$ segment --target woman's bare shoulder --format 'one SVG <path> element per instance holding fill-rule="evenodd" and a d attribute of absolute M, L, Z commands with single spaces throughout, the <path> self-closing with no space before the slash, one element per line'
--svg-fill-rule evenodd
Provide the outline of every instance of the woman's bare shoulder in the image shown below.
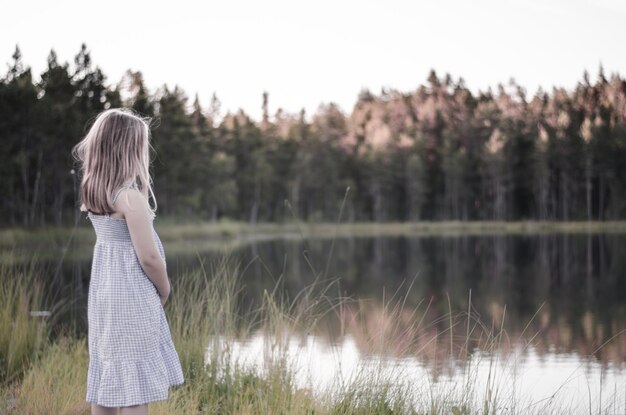
<path fill-rule="evenodd" d="M 115 202 L 115 211 L 121 213 L 125 216 L 129 214 L 148 213 L 149 207 L 146 199 L 139 189 L 133 188 L 126 188 L 121 190 L 119 195 Z"/>

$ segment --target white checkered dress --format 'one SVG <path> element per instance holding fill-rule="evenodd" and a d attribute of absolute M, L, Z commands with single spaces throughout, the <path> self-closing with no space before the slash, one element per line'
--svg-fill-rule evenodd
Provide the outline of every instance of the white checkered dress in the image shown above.
<path fill-rule="evenodd" d="M 88 212 L 88 216 L 96 232 L 97 240 L 94 249 L 87 305 L 89 358 L 86 401 L 107 407 L 118 407 L 135 405 L 167 399 L 170 386 L 182 384 L 184 380 L 179 358 L 173 344 L 167 320 L 156 288 L 144 272 L 137 258 L 125 220 Z M 161 241 L 153 227 L 153 238 L 164 261 L 165 255 Z M 119 194 L 120 188 L 113 197 L 113 204 Z M 129 183 L 123 187 L 135 186 Z"/>

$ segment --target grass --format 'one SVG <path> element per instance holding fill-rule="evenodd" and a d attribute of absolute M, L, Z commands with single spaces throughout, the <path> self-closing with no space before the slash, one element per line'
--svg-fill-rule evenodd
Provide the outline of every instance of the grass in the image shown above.
<path fill-rule="evenodd" d="M 185 384 L 171 389 L 169 400 L 149 405 L 151 414 L 381 414 L 418 414 L 573 413 L 570 408 L 559 408 L 556 399 L 535 406 L 512 394 L 507 386 L 512 380 L 511 362 L 500 361 L 496 352 L 507 339 L 502 327 L 489 327 L 482 323 L 470 305 L 466 311 L 452 311 L 429 320 L 429 303 L 407 310 L 405 302 L 411 287 L 384 298 L 379 323 L 360 334 L 373 353 L 388 351 L 394 354 L 431 355 L 436 359 L 448 358 L 460 365 L 463 376 L 452 384 L 437 381 L 436 376 L 427 377 L 419 384 L 401 381 L 405 367 L 392 367 L 382 359 L 373 361 L 373 366 L 358 369 L 347 382 L 339 380 L 320 392 L 297 386 L 295 370 L 286 354 L 289 337 L 322 331 L 321 324 L 329 315 L 344 316 L 352 299 L 332 296 L 337 281 L 317 278 L 294 298 L 286 298 L 278 288 L 264 293 L 261 302 L 252 308 L 242 309 L 241 267 L 224 255 L 219 261 L 207 264 L 199 258 L 199 266 L 176 277 L 171 297 L 165 307 L 172 336 L 183 367 Z M 29 311 L 50 306 L 39 288 L 37 266 L 16 270 L 6 267 L 1 268 L 0 357 L 6 368 L 0 383 L 0 397 L 5 404 L 0 409 L 9 414 L 90 414 L 90 408 L 85 401 L 88 355 L 86 337 L 66 333 L 49 342 L 50 325 L 45 318 L 32 316 Z M 262 333 L 266 339 L 263 368 L 245 366 L 234 353 L 235 342 L 247 339 L 254 333 Z M 486 383 L 478 382 L 477 369 L 479 365 L 488 368 Z M 358 310 L 355 319 L 363 318 Z"/>
<path fill-rule="evenodd" d="M 88 364 L 87 338 L 60 337 L 46 349 L 46 353 L 36 364 L 32 365 L 20 381 L 10 384 L 5 393 L 6 410 L 8 414 L 38 415 L 42 414 L 90 414 L 90 409 L 84 401 L 86 390 L 86 376 Z"/>
<path fill-rule="evenodd" d="M 29 263 L 15 268 L 0 264 L 0 273 L 2 280 L 0 287 L 0 383 L 7 383 L 21 376 L 26 369 L 41 356 L 47 345 L 49 337 L 49 326 L 45 316 L 35 312 L 47 309 L 41 282 L 36 279 L 36 260 Z"/>

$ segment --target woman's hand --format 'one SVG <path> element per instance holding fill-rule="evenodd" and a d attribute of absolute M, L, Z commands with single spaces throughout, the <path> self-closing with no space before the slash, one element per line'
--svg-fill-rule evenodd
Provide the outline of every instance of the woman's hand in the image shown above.
<path fill-rule="evenodd" d="M 159 295 L 162 307 L 163 306 L 164 306 L 166 302 L 169 297 L 171 289 L 171 287 L 169 283 L 169 279 L 168 278 L 167 289 L 167 290 L 163 292 L 159 292 L 157 289 L 157 291 Z"/>

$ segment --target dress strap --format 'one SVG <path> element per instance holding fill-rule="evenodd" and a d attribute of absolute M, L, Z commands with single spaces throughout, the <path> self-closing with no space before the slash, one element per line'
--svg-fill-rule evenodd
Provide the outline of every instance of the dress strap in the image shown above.
<path fill-rule="evenodd" d="M 113 196 L 112 200 L 112 204 L 115 204 L 115 202 L 120 193 L 123 189 L 129 188 L 133 188 L 137 189 L 137 187 L 136 182 L 132 181 L 126 183 L 116 190 L 116 191 Z"/>

